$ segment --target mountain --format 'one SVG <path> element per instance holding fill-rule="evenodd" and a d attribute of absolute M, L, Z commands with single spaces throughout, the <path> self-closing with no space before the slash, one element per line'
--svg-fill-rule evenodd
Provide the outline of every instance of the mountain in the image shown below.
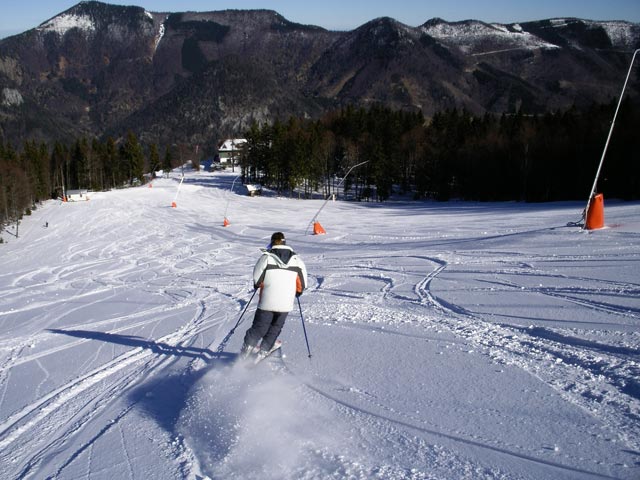
<path fill-rule="evenodd" d="M 143 139 L 162 143 L 187 142 L 211 145 L 221 136 L 240 134 L 253 121 L 265 122 L 294 115 L 314 118 L 331 109 L 350 104 L 363 105 L 381 103 L 393 108 L 420 110 L 427 116 L 446 108 L 465 108 L 475 113 L 523 111 L 533 113 L 610 101 L 619 94 L 634 49 L 640 48 L 640 25 L 621 21 L 601 22 L 577 19 L 555 19 L 507 25 L 489 24 L 473 20 L 452 23 L 433 18 L 415 29 L 390 18 L 377 18 L 352 31 L 339 32 L 293 23 L 271 10 L 230 10 L 210 12 L 161 13 L 91 1 L 82 2 L 29 31 L 0 41 L 0 138 L 16 144 L 27 138 L 47 140 L 80 135 L 119 135 L 131 128 Z M 633 74 L 627 92 L 634 98 L 640 89 L 637 72 Z"/>

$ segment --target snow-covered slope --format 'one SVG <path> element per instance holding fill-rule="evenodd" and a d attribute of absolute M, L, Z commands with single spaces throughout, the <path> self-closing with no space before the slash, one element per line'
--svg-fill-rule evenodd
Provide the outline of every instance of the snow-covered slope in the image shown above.
<path fill-rule="evenodd" d="M 542 49 L 556 49 L 560 47 L 523 30 L 519 23 L 510 27 L 500 24 L 489 24 L 478 21 L 468 21 L 451 23 L 436 20 L 428 23 L 421 27 L 425 33 L 447 44 L 459 47 L 464 53 L 469 54 L 487 53 L 496 50 L 521 49 L 529 50 Z"/>
<path fill-rule="evenodd" d="M 80 30 L 89 32 L 95 30 L 95 26 L 91 18 L 85 15 L 61 14 L 45 22 L 38 27 L 37 29 L 45 32 L 50 31 L 56 32 L 60 35 L 64 35 L 68 31 L 75 28 Z"/>
<path fill-rule="evenodd" d="M 20 223 L 18 238 L 5 230 L 0 248 L 0 478 L 177 479 L 206 475 L 218 479 L 345 479 L 531 479 L 638 478 L 640 445 L 640 333 L 640 204 L 605 202 L 607 228 L 587 233 L 565 224 L 579 218 L 581 204 L 327 203 L 319 218 L 328 235 L 311 236 L 308 226 L 322 202 L 247 196 L 229 192 L 235 175 L 189 172 L 177 198 L 178 177 L 156 180 L 152 187 L 93 194 L 88 202 L 64 204 L 50 201 Z M 291 313 L 282 335 L 285 359 L 273 358 L 250 370 L 234 362 L 255 307 L 255 299 L 234 335 L 228 336 L 252 296 L 251 269 L 273 231 L 285 231 L 289 244 L 306 260 L 311 284 L 301 301 L 312 357 L 308 354 L 298 310 Z M 225 212 L 232 225 L 222 227 Z"/>
<path fill-rule="evenodd" d="M 601 21 L 599 22 L 589 21 L 584 22 L 592 28 L 603 28 L 606 32 L 614 47 L 626 49 L 632 49 L 637 48 L 638 43 L 640 40 L 640 25 L 621 21 Z"/>
<path fill-rule="evenodd" d="M 447 22 L 441 19 L 433 19 L 418 28 L 425 33 L 448 45 L 460 48 L 464 53 L 474 55 L 516 50 L 556 50 L 566 45 L 569 39 L 569 44 L 578 49 L 583 49 L 594 39 L 608 43 L 610 47 L 627 51 L 635 49 L 640 39 L 640 25 L 623 21 L 594 21 L 571 18 L 557 18 L 534 22 L 507 24 L 490 24 L 475 20 L 456 22 Z"/>

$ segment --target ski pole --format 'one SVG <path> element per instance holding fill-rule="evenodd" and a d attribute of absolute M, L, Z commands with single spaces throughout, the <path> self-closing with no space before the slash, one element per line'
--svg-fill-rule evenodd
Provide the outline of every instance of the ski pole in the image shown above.
<path fill-rule="evenodd" d="M 257 293 L 258 289 L 254 289 L 254 291 L 250 299 L 247 303 L 243 311 L 236 324 L 232 330 L 232 332 L 234 332 L 236 328 L 240 325 L 241 321 L 256 293 Z"/>
<path fill-rule="evenodd" d="M 235 325 L 226 336 L 219 345 L 217 351 L 218 353 L 222 353 L 227 343 L 230 338 L 235 332 L 236 328 L 241 324 L 242 319 L 258 290 L 256 289 L 253 293 L 250 299 L 247 303 Z"/>
<path fill-rule="evenodd" d="M 300 302 L 299 297 L 297 297 L 300 313 L 304 335 L 308 352 L 308 358 L 311 358 L 311 354 L 307 335 L 305 325 L 304 319 Z"/>

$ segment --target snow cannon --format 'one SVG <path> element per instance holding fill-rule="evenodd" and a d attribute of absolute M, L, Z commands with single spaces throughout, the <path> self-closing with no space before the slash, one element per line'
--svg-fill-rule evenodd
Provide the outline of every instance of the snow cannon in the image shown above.
<path fill-rule="evenodd" d="M 586 220 L 585 225 L 585 229 L 590 230 L 595 229 L 599 229 L 604 227 L 604 203 L 603 194 L 600 193 L 592 197 L 587 210 Z"/>
<path fill-rule="evenodd" d="M 314 235 L 317 235 L 326 234 L 326 232 L 325 230 L 320 223 L 316 221 L 316 222 L 313 223 L 313 231 Z"/>

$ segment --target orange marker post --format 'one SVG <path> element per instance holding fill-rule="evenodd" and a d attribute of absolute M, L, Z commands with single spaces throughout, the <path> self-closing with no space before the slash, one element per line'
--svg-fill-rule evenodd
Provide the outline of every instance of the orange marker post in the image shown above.
<path fill-rule="evenodd" d="M 604 203 L 603 194 L 599 193 L 592 198 L 588 209 L 587 214 L 585 225 L 585 229 L 590 230 L 595 229 L 599 229 L 604 227 Z"/>

